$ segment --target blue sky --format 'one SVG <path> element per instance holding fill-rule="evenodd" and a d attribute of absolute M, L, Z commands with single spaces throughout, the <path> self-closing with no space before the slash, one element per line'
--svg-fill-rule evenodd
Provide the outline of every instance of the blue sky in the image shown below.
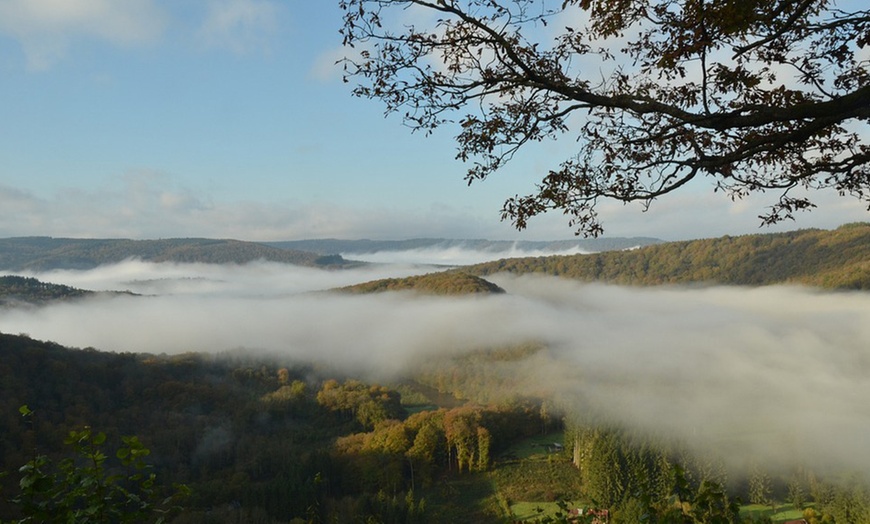
<path fill-rule="evenodd" d="M 342 56 L 338 0 L 0 0 L 0 210 L 0 237 L 32 235 L 149 238 L 193 236 L 266 240 L 330 237 L 367 238 L 452 237 L 456 238 L 541 239 L 571 238 L 572 232 L 560 215 L 541 217 L 522 233 L 499 221 L 499 210 L 506 197 L 529 192 L 541 173 L 567 156 L 570 144 L 543 144 L 488 181 L 466 187 L 463 164 L 454 159 L 453 133 L 446 128 L 432 136 L 412 135 L 397 118 L 384 118 L 379 103 L 352 97 L 333 61 Z M 734 203 L 702 183 L 659 201 L 645 214 L 636 206 L 604 205 L 601 213 L 608 236 L 649 236 L 676 239 L 756 232 L 765 200 Z M 833 226 L 870 217 L 857 202 L 822 194 L 821 208 L 780 229 Z"/>

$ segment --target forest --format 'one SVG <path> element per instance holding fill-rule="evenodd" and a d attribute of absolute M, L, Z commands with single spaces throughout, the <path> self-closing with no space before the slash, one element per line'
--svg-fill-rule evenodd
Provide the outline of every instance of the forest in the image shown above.
<path fill-rule="evenodd" d="M 795 455 L 787 466 L 758 462 L 735 467 L 727 455 L 702 451 L 670 433 L 644 431 L 590 407 L 566 403 L 564 386 L 545 373 L 566 361 L 553 358 L 557 348 L 539 339 L 428 354 L 402 373 L 378 376 L 295 356 L 220 349 L 210 353 L 113 352 L 91 347 L 67 347 L 21 334 L 2 333 L 0 347 L 0 523 L 18 523 L 39 514 L 45 522 L 93 508 L 94 495 L 82 486 L 110 486 L 119 498 L 101 497 L 132 522 L 215 523 L 438 523 L 442 522 L 787 523 L 870 523 L 870 487 L 865 471 L 823 468 L 810 457 Z M 381 294 L 398 290 L 413 291 L 403 303 L 446 295 L 507 296 L 503 288 L 473 275 L 501 271 L 554 273 L 569 278 L 649 285 L 656 283 L 736 284 L 807 283 L 847 290 L 865 289 L 870 224 L 852 224 L 830 232 L 808 231 L 654 245 L 632 250 L 566 257 L 519 259 L 413 277 L 380 280 L 333 291 L 337 295 Z M 3 277 L 5 293 L 32 308 L 78 300 L 89 292 L 24 277 Z M 600 385 L 616 387 L 627 378 L 615 370 L 611 376 L 576 374 L 574 380 L 588 382 L 587 394 Z M 823 423 L 795 412 L 795 432 Z M 119 510 L 133 498 L 141 502 L 134 511 Z M 842 436 L 831 430 L 831 443 Z"/>
<path fill-rule="evenodd" d="M 121 354 L 65 347 L 19 335 L 0 335 L 2 391 L 0 421 L 4 500 L 0 508 L 1 520 L 21 519 L 20 506 L 9 502 L 18 489 L 18 468 L 38 455 L 59 461 L 71 451 L 62 443 L 70 433 L 90 427 L 106 433 L 108 446 L 120 447 L 121 437 L 135 435 L 150 452 L 147 459 L 161 493 L 171 493 L 181 483 L 189 493 L 169 520 L 178 523 L 205 522 L 548 522 L 567 521 L 569 508 L 606 510 L 610 522 L 781 522 L 796 515 L 810 522 L 867 522 L 870 517 L 870 490 L 860 474 L 832 478 L 796 465 L 792 471 L 766 471 L 760 468 L 740 477 L 709 457 L 695 456 L 678 442 L 660 440 L 590 418 L 565 415 L 542 384 L 539 395 L 516 396 L 518 376 L 503 372 L 507 366 L 540 357 L 548 349 L 536 344 L 491 349 L 427 362 L 416 375 L 388 384 L 369 383 L 303 362 L 263 362 L 236 353 L 175 355 Z M 26 404 L 33 414 L 25 421 L 18 409 Z"/>

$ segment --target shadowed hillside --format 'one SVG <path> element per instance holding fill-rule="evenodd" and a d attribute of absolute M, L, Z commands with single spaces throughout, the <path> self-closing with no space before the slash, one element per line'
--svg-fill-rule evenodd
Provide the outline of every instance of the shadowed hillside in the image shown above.
<path fill-rule="evenodd" d="M 583 255 L 507 259 L 465 267 L 463 271 L 484 276 L 500 272 L 546 274 L 587 281 L 597 281 L 625 285 L 651 285 L 697 283 L 737 285 L 763 285 L 793 283 L 835 289 L 870 290 L 870 223 L 857 223 L 843 226 L 835 230 L 806 230 L 784 233 L 751 235 L 668 243 L 643 247 L 632 251 L 611 252 Z"/>
<path fill-rule="evenodd" d="M 327 368 L 302 362 L 255 360 L 241 352 L 218 356 L 202 354 L 162 355 L 100 352 L 91 348 L 75 349 L 0 332 L 0 474 L 0 488 L 0 521 L 22 517 L 10 500 L 18 490 L 19 468 L 37 452 L 59 461 L 64 455 L 63 441 L 70 431 L 89 426 L 108 435 L 107 443 L 117 441 L 120 435 L 137 435 L 151 452 L 147 456 L 163 492 L 173 483 L 185 483 L 193 493 L 175 524 L 209 523 L 386 522 L 502 522 L 498 508 L 476 489 L 460 500 L 452 495 L 457 485 L 488 485 L 485 473 L 497 453 L 536 433 L 541 426 L 538 406 L 531 403 L 482 407 L 453 401 L 445 408 L 416 391 L 424 408 L 408 415 L 398 392 L 386 386 L 343 377 L 333 378 Z M 578 483 L 566 456 L 558 464 L 573 488 Z M 21 418 L 19 407 L 26 404 L 35 413 L 28 421 Z M 109 462 L 115 458 L 114 449 L 106 449 Z"/>

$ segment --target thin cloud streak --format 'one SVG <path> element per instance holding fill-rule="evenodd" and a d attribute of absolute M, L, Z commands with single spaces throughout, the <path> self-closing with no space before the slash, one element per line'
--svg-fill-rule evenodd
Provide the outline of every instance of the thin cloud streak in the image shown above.
<path fill-rule="evenodd" d="M 227 49 L 237 55 L 243 55 L 256 51 L 268 53 L 270 46 L 270 38 L 277 30 L 280 7 L 278 3 L 261 0 L 222 0 L 209 2 L 207 13 L 198 33 L 198 38 L 203 45 L 210 48 Z"/>
<path fill-rule="evenodd" d="M 547 251 L 514 247 L 504 250 L 483 251 L 461 246 L 442 247 L 435 247 L 397 251 L 384 250 L 368 253 L 357 253 L 353 252 L 341 253 L 344 258 L 366 262 L 386 264 L 391 263 L 420 264 L 450 266 L 461 266 L 474 264 L 506 258 L 586 254 L 590 252 L 575 248 L 567 249 L 558 251 L 554 250 Z"/>

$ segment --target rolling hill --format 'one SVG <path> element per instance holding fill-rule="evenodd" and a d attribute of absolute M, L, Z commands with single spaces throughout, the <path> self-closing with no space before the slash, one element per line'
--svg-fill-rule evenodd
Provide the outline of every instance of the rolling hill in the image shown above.
<path fill-rule="evenodd" d="M 870 223 L 856 223 L 842 226 L 835 230 L 802 230 L 793 232 L 737 236 L 658 244 L 627 251 L 615 251 L 584 255 L 537 257 L 507 259 L 465 267 L 462 271 L 481 276 L 502 272 L 520 274 L 531 273 L 546 274 L 587 281 L 596 281 L 624 285 L 653 285 L 698 283 L 753 286 L 777 284 L 799 284 L 831 289 L 870 290 Z"/>
<path fill-rule="evenodd" d="M 799 284 L 831 289 L 870 290 L 870 223 L 854 223 L 832 230 L 801 230 L 792 232 L 734 236 L 678 242 L 656 243 L 654 239 L 621 239 L 626 243 L 622 250 L 608 250 L 590 254 L 511 258 L 463 267 L 458 276 L 429 276 L 369 282 L 343 289 L 350 292 L 370 292 L 390 290 L 414 290 L 426 293 L 497 292 L 488 281 L 471 281 L 471 276 L 482 277 L 499 272 L 547 274 L 586 281 L 596 281 L 622 285 L 704 284 L 741 285 Z M 197 239 L 128 240 L 122 239 L 69 239 L 42 237 L 0 238 L 0 268 L 8 271 L 66 269 L 88 269 L 133 258 L 156 262 L 239 264 L 261 260 L 313 267 L 342 268 L 362 264 L 344 259 L 337 251 L 395 250 L 461 246 L 481 250 L 507 250 L 500 242 L 427 239 L 388 242 L 330 240 L 260 243 L 231 240 Z M 570 249 L 569 245 L 545 241 L 546 249 Z M 303 246 L 316 252 L 293 249 L 289 246 Z M 544 249 L 535 243 L 522 249 Z M 641 247 L 623 249 L 630 244 Z"/>
<path fill-rule="evenodd" d="M 423 294 L 438 295 L 493 294 L 504 293 L 503 289 L 496 285 L 479 277 L 458 271 L 451 271 L 447 272 L 439 272 L 403 278 L 393 278 L 377 280 L 341 288 L 337 291 L 360 294 L 393 291 L 412 291 Z"/>
<path fill-rule="evenodd" d="M 65 300 L 79 298 L 92 295 L 93 292 L 79 289 L 64 285 L 42 282 L 34 278 L 15 276 L 0 276 L 0 306 L 14 306 L 22 303 L 39 305 L 59 300 Z"/>
<path fill-rule="evenodd" d="M 337 255 L 324 255 L 296 250 L 279 248 L 258 243 L 233 240 L 190 238 L 147 240 L 109 239 L 82 239 L 39 237 L 0 238 L 0 269 L 15 271 L 29 270 L 38 271 L 57 269 L 91 269 L 100 265 L 120 262 L 126 259 L 135 258 L 155 262 L 164 262 L 226 264 L 241 264 L 259 260 L 313 267 L 340 267 L 359 264 L 347 261 Z"/>

